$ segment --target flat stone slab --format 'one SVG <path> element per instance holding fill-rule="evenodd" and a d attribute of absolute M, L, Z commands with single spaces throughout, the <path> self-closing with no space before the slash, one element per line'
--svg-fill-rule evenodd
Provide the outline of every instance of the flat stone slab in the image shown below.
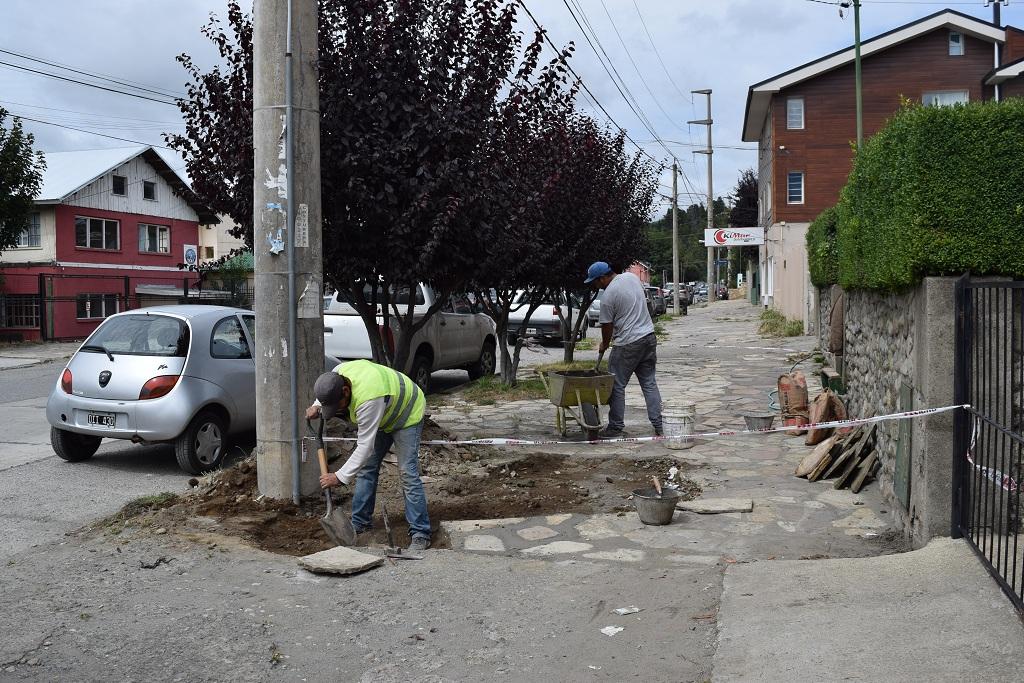
<path fill-rule="evenodd" d="M 538 541 L 553 537 L 558 535 L 558 532 L 544 526 L 534 526 L 523 529 L 521 529 L 516 532 L 518 536 L 528 541 Z"/>
<path fill-rule="evenodd" d="M 751 512 L 753 508 L 753 499 L 731 498 L 700 498 L 695 500 L 677 503 L 676 509 L 702 514 L 711 514 Z"/>
<path fill-rule="evenodd" d="M 520 552 L 526 554 L 543 556 L 561 554 L 589 551 L 593 549 L 592 544 L 570 541 L 556 541 L 550 543 L 525 549 Z"/>
<path fill-rule="evenodd" d="M 515 525 L 523 522 L 527 518 L 521 517 L 516 517 L 512 518 L 506 518 L 490 519 L 447 521 L 441 522 L 442 528 L 449 533 L 467 533 L 482 529 L 487 529 Z"/>
<path fill-rule="evenodd" d="M 469 551 L 479 551 L 502 552 L 506 549 L 501 539 L 493 535 L 485 534 L 473 534 L 465 538 L 463 548 Z"/>
<path fill-rule="evenodd" d="M 315 573 L 332 574 L 344 576 L 359 573 L 383 565 L 384 558 L 365 553 L 348 547 L 339 546 L 308 555 L 299 558 L 298 562 L 301 567 Z"/>

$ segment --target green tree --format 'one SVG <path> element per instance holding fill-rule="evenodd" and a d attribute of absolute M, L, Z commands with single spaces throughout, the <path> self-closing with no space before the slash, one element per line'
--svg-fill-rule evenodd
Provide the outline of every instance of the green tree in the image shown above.
<path fill-rule="evenodd" d="M 24 132 L 20 118 L 14 117 L 10 128 L 4 125 L 9 113 L 0 106 L 0 252 L 16 244 L 21 233 L 28 228 L 34 201 L 40 192 L 42 181 L 42 172 L 45 168 L 45 159 L 42 153 L 33 150 L 34 137 Z"/>

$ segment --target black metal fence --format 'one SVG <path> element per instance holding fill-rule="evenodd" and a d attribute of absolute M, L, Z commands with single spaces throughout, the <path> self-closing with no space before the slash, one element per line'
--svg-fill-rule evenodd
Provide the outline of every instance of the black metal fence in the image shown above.
<path fill-rule="evenodd" d="M 1018 608 L 1024 609 L 1024 540 L 1021 533 L 1021 515 L 1022 455 L 1024 451 L 1024 288 L 1024 282 L 977 280 L 965 276 L 957 282 L 955 298 L 957 324 L 954 389 L 957 403 L 971 404 L 968 410 L 958 412 L 955 422 L 953 508 L 953 537 L 965 537 L 991 573 Z"/>

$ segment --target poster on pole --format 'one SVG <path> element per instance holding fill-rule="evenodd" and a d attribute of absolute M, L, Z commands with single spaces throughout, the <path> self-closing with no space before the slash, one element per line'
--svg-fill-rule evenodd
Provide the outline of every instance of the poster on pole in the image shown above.
<path fill-rule="evenodd" d="M 748 228 L 736 228 L 705 230 L 704 242 L 707 247 L 724 246 L 756 246 L 764 244 L 764 227 L 750 227 Z"/>

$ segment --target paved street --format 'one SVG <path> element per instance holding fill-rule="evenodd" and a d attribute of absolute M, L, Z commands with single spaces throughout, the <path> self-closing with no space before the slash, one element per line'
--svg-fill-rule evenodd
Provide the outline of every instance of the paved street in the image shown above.
<path fill-rule="evenodd" d="M 143 493 L 185 490 L 185 479 L 168 448 L 115 447 L 90 461 L 71 466 L 50 455 L 47 445 L 34 461 L 0 470 L 0 498 L 7 531 L 0 555 L 0 607 L 0 679 L 9 680 L 357 680 L 361 681 L 558 680 L 811 680 L 806 671 L 836 671 L 832 653 L 843 651 L 847 668 L 861 652 L 891 651 L 911 633 L 921 633 L 906 658 L 903 680 L 941 680 L 941 671 L 955 671 L 957 679 L 1011 680 L 1024 647 L 1024 632 L 1004 597 L 963 543 L 947 541 L 910 554 L 889 528 L 888 513 L 872 483 L 859 495 L 792 477 L 792 469 L 807 449 L 801 439 L 776 435 L 701 439 L 691 450 L 672 451 L 659 444 L 565 445 L 550 449 L 573 458 L 674 460 L 705 489 L 699 501 L 726 498 L 751 500 L 752 511 L 705 515 L 678 510 L 671 526 L 647 527 L 633 513 L 551 514 L 499 520 L 444 520 L 452 550 L 430 550 L 423 562 L 392 562 L 362 575 L 330 579 L 300 570 L 293 557 L 265 552 L 219 532 L 215 518 L 196 517 L 188 531 L 162 528 L 148 515 L 127 526 L 87 527 L 87 523 Z M 740 302 L 722 302 L 669 324 L 669 338 L 659 348 L 659 380 L 668 401 L 686 399 L 698 404 L 698 430 L 741 426 L 741 412 L 764 409 L 773 379 L 811 345 L 807 338 L 767 341 L 756 336 L 756 310 Z M 462 401 L 457 390 L 443 396 L 432 413 L 447 429 L 467 435 L 553 437 L 552 407 L 542 399 L 508 406 L 473 406 Z M 40 401 L 58 366 L 0 371 L 0 381 L 9 381 L 14 403 Z M 636 435 L 647 433 L 639 390 L 632 384 L 627 397 L 627 428 Z M 936 619 L 936 604 L 973 627 L 969 637 Z M 965 662 L 957 653 L 968 646 L 974 654 Z M 803 632 L 799 646 L 785 634 Z M 884 622 L 872 615 L 885 608 Z"/>

